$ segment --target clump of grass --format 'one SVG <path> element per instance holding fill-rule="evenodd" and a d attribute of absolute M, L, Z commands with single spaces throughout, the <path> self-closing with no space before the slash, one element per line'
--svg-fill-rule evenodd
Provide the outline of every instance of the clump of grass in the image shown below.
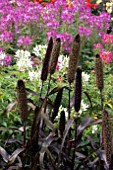
<path fill-rule="evenodd" d="M 78 113 L 80 109 L 81 103 L 82 89 L 82 71 L 81 67 L 78 67 L 76 71 L 75 83 L 74 96 L 74 108 L 76 113 L 75 118 L 74 125 L 75 129 L 73 130 L 75 130 L 74 137 L 75 137 L 74 142 L 74 147 L 72 159 L 72 165 L 71 167 L 73 170 L 74 166 L 75 155 L 77 144 L 77 139 L 78 141 L 77 137 L 77 133 L 78 119 Z"/>

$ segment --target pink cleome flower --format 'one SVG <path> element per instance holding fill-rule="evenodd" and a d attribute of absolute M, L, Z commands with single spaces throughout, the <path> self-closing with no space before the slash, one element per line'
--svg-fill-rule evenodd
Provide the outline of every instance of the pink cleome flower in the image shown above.
<path fill-rule="evenodd" d="M 108 35 L 110 34 L 104 34 L 102 38 L 102 40 L 105 44 L 112 43 L 113 43 L 113 35 L 112 34 Z"/>
<path fill-rule="evenodd" d="M 96 49 L 102 50 L 103 47 L 102 44 L 98 43 L 96 43 L 95 45 L 94 43 L 94 47 L 93 45 L 94 49 Z"/>
<path fill-rule="evenodd" d="M 12 60 L 11 56 L 7 55 L 6 56 L 4 59 L 4 65 L 2 66 L 9 66 L 11 64 Z"/>
<path fill-rule="evenodd" d="M 110 43 L 113 43 L 113 35 L 109 35 L 110 39 Z"/>
<path fill-rule="evenodd" d="M 98 54 L 103 50 L 103 48 L 102 44 L 98 43 L 95 43 L 93 46 L 94 55 L 95 54 L 99 53 Z"/>
<path fill-rule="evenodd" d="M 18 45 L 19 47 L 23 45 L 24 47 L 25 49 L 27 45 L 31 45 L 32 43 L 32 41 L 30 37 L 28 36 L 20 36 L 18 39 L 17 43 L 17 47 Z"/>
<path fill-rule="evenodd" d="M 0 66 L 9 66 L 11 64 L 12 60 L 13 59 L 9 56 L 7 55 L 3 58 L 5 59 L 0 59 Z"/>
<path fill-rule="evenodd" d="M 0 66 L 9 66 L 10 65 L 12 61 L 12 57 L 4 53 L 3 49 L 0 47 Z"/>
<path fill-rule="evenodd" d="M 57 63 L 56 69 L 57 71 L 62 69 L 63 67 L 62 63 L 63 62 L 59 61 Z"/>
<path fill-rule="evenodd" d="M 102 51 L 101 53 L 100 51 L 100 56 L 103 62 L 107 64 L 112 62 L 113 58 L 112 53 L 108 51 Z"/>

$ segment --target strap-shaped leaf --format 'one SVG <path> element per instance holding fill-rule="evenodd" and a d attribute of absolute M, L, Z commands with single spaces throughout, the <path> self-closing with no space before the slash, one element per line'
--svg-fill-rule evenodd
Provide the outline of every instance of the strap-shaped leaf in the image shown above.
<path fill-rule="evenodd" d="M 4 161 L 7 163 L 9 162 L 9 158 L 10 156 L 4 148 L 0 146 L 0 153 Z"/>
<path fill-rule="evenodd" d="M 0 153 L 4 161 L 9 165 L 13 164 L 17 157 L 21 152 L 23 152 L 24 149 L 23 148 L 19 148 L 15 150 L 12 154 L 13 155 L 8 154 L 6 150 L 2 147 L 0 145 Z"/>
<path fill-rule="evenodd" d="M 46 152 L 47 149 L 50 145 L 54 139 L 54 137 L 53 133 L 50 133 L 45 139 L 43 143 L 42 144 L 41 151 L 40 149 L 40 154 L 39 158 L 41 166 L 43 167 L 44 156 Z"/>
<path fill-rule="evenodd" d="M 59 91 L 64 88 L 66 88 L 66 86 L 62 86 L 58 87 L 55 87 L 49 94 L 49 96 Z"/>
<path fill-rule="evenodd" d="M 15 150 L 12 154 L 11 156 L 10 154 L 9 161 L 8 165 L 9 165 L 13 164 L 16 159 L 20 153 L 24 151 L 24 148 L 19 148 Z"/>

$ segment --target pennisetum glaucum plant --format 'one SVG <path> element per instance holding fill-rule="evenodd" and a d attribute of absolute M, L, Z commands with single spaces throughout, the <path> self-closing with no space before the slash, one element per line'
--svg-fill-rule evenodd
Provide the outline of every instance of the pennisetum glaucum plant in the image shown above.
<path fill-rule="evenodd" d="M 47 79 L 49 68 L 49 64 L 52 50 L 53 46 L 53 38 L 51 37 L 48 44 L 46 51 L 45 57 L 43 63 L 41 74 L 42 85 L 41 89 L 40 96 L 41 97 L 42 90 L 44 81 L 48 80 Z"/>
<path fill-rule="evenodd" d="M 74 147 L 72 159 L 72 167 L 71 167 L 73 170 L 74 166 L 75 158 L 76 147 L 77 143 L 76 145 L 77 141 L 77 131 L 78 119 L 78 115 L 80 108 L 81 104 L 82 92 L 82 69 L 79 65 L 79 67 L 77 67 L 75 79 L 74 95 L 74 103 L 75 117 L 75 123 L 74 121 L 75 125 L 75 132 Z"/>
<path fill-rule="evenodd" d="M 77 68 L 78 58 L 80 47 L 80 36 L 78 33 L 74 38 L 72 43 L 72 47 L 69 55 L 69 61 L 68 70 L 67 79 L 69 83 L 72 83 L 74 81 L 76 69 Z"/>
<path fill-rule="evenodd" d="M 112 134 L 110 121 L 109 114 L 107 110 L 103 110 L 102 115 L 102 135 L 103 145 L 105 152 L 108 165 L 109 164 L 113 162 L 111 162 L 112 154 L 112 149 L 113 151 L 112 146 Z"/>
<path fill-rule="evenodd" d="M 52 45 L 51 52 L 49 50 L 49 56 L 50 54 L 48 64 L 46 68 L 47 70 L 44 69 L 44 64 L 43 66 L 43 70 L 42 68 L 43 75 L 41 72 L 41 80 L 43 81 L 47 79 L 44 79 L 48 77 L 46 77 L 47 75 L 48 72 L 49 73 L 49 77 L 47 90 L 43 104 L 44 112 L 45 113 L 46 113 L 47 101 L 48 96 L 50 88 L 51 76 L 55 72 L 58 59 L 60 52 L 61 40 L 60 38 L 56 38 L 54 42 L 52 41 L 54 40 L 50 39 L 50 43 L 48 44 Z M 39 128 L 43 128 L 44 124 L 42 123 L 41 122 L 41 127 Z M 47 61 L 45 58 L 45 64 L 46 66 L 46 61 Z M 46 74 L 45 72 L 46 70 L 47 72 Z"/>
<path fill-rule="evenodd" d="M 50 73 L 49 78 L 48 87 L 45 100 L 45 106 L 46 104 L 46 103 L 48 95 L 50 88 L 51 75 L 55 73 L 57 63 L 60 52 L 61 43 L 61 39 L 59 38 L 57 38 L 53 44 L 53 46 L 50 59 L 48 70 L 49 70 L 49 75 Z"/>
<path fill-rule="evenodd" d="M 68 98 L 69 96 L 68 100 L 68 121 L 70 118 L 70 101 L 71 97 L 70 96 L 71 96 L 70 91 L 71 93 L 71 85 L 74 81 L 75 77 L 75 74 L 78 62 L 78 58 L 80 49 L 80 35 L 78 34 L 76 35 L 75 35 L 74 39 L 73 37 L 72 45 L 69 55 L 69 60 L 67 74 L 67 80 L 69 84 L 69 94 Z M 68 150 L 71 150 L 69 149 L 70 147 L 70 141 L 69 143 L 70 139 L 70 133 L 69 131 L 68 140 L 68 144 L 69 142 Z"/>
<path fill-rule="evenodd" d="M 28 112 L 27 97 L 26 90 L 25 88 L 24 81 L 20 79 L 19 81 L 18 79 L 17 86 L 17 96 L 18 108 L 20 116 L 22 121 L 23 127 L 23 147 L 25 150 L 26 144 L 26 121 L 28 116 Z M 23 154 L 24 159 L 25 159 L 25 151 Z M 23 165 L 25 161 L 23 160 Z"/>
<path fill-rule="evenodd" d="M 95 65 L 96 79 L 96 84 L 100 92 L 101 104 L 101 109 L 103 112 L 103 94 L 102 94 L 104 86 L 103 73 L 103 66 L 102 61 L 99 54 L 96 54 L 95 57 Z M 102 164 L 100 160 L 100 168 L 104 166 Z"/>
<path fill-rule="evenodd" d="M 101 108 L 103 111 L 103 96 L 102 92 L 104 87 L 103 72 L 103 66 L 102 61 L 99 54 L 96 54 L 95 59 L 95 65 L 96 79 L 96 83 L 98 88 L 100 92 L 101 100 Z"/>
<path fill-rule="evenodd" d="M 70 119 L 70 96 L 71 82 L 72 84 L 75 78 L 75 74 L 78 62 L 78 58 L 80 49 L 80 36 L 78 33 L 74 38 L 72 43 L 72 47 L 70 52 L 69 57 L 68 69 L 67 78 L 69 85 L 69 97 L 68 112 L 68 119 Z"/>

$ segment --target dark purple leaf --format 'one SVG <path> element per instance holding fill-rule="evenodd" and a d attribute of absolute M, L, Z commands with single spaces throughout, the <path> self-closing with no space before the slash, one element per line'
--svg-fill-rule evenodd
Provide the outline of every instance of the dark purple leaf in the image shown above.
<path fill-rule="evenodd" d="M 49 96 L 55 93 L 64 88 L 66 88 L 66 86 L 59 86 L 61 87 L 57 87 L 52 90 L 49 94 Z"/>

